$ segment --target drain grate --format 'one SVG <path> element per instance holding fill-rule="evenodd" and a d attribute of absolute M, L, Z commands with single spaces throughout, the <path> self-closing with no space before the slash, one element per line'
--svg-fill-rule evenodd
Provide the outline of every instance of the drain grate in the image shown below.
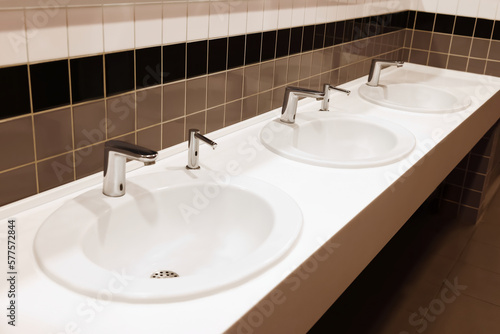
<path fill-rule="evenodd" d="M 172 271 L 164 270 L 160 271 L 157 271 L 151 274 L 150 278 L 156 279 L 173 278 L 178 277 L 180 276 L 176 273 Z"/>

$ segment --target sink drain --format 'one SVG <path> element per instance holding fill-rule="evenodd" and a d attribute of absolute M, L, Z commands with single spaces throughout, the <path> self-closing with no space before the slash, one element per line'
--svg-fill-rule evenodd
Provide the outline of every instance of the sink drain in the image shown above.
<path fill-rule="evenodd" d="M 172 271 L 164 270 L 160 271 L 157 271 L 151 274 L 150 278 L 158 279 L 171 278 L 179 277 L 180 276 L 176 273 Z"/>

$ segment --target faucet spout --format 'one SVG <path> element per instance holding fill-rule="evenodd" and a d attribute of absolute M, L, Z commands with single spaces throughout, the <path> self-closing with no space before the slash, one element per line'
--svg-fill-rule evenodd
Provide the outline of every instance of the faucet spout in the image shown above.
<path fill-rule="evenodd" d="M 186 166 L 187 169 L 200 169 L 199 162 L 199 146 L 200 140 L 208 144 L 214 149 L 217 147 L 217 143 L 199 133 L 201 132 L 197 129 L 189 129 L 188 150 L 188 163 Z"/>
<path fill-rule="evenodd" d="M 322 101 L 325 97 L 325 92 L 324 92 L 303 88 L 287 86 L 285 90 L 284 99 L 280 120 L 281 122 L 288 123 L 294 123 L 295 121 L 296 112 L 299 98 L 302 97 L 310 97 L 315 98 Z"/>
<path fill-rule="evenodd" d="M 330 90 L 336 90 L 344 93 L 348 95 L 350 95 L 351 91 L 341 88 L 333 86 L 329 84 L 324 84 L 324 97 L 322 100 L 321 107 L 320 111 L 328 111 L 329 109 L 330 94 Z"/>
<path fill-rule="evenodd" d="M 382 69 L 391 66 L 402 67 L 404 63 L 404 61 L 390 61 L 378 59 L 373 59 L 371 64 L 367 85 L 375 87 L 378 86 L 381 72 Z"/>
<path fill-rule="evenodd" d="M 126 183 L 125 177 L 126 171 L 126 160 L 128 159 L 143 162 L 145 166 L 155 164 L 159 152 L 125 142 L 116 140 L 112 140 L 105 143 L 104 154 L 104 171 L 103 194 L 112 197 L 119 197 L 124 195 Z"/>

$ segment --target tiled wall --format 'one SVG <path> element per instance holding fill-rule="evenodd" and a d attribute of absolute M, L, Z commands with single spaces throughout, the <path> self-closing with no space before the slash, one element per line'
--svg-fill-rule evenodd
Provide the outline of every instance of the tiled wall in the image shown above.
<path fill-rule="evenodd" d="M 355 1 L 297 0 L 254 1 L 180 2 L 134 5 L 46 8 L 0 11 L 0 101 L 0 206 L 81 178 L 102 170 L 104 142 L 109 139 L 120 139 L 158 150 L 185 141 L 188 128 L 198 128 L 203 132 L 209 132 L 241 121 L 281 106 L 285 85 L 297 85 L 319 89 L 322 82 L 342 83 L 367 74 L 371 57 L 401 58 L 409 12 L 398 3 L 387 1 Z"/>

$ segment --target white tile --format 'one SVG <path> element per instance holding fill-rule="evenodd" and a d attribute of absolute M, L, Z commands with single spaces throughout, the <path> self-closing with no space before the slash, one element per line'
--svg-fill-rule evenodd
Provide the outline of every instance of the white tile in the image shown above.
<path fill-rule="evenodd" d="M 187 3 L 167 3 L 163 5 L 163 44 L 172 44 L 176 43 L 185 42 L 187 37 L 186 30 L 187 32 Z"/>
<path fill-rule="evenodd" d="M 162 43 L 162 4 L 149 4 L 145 5 L 136 5 L 135 10 L 135 44 L 136 48 L 161 45 Z"/>
<path fill-rule="evenodd" d="M 279 0 L 266 0 L 264 3 L 263 31 L 272 30 L 276 30 L 278 25 L 279 5 Z"/>
<path fill-rule="evenodd" d="M 317 4 L 316 15 L 316 24 L 320 24 L 325 23 L 327 22 L 328 10 L 327 11 L 328 5 L 328 1 L 326 0 L 318 0 Z"/>
<path fill-rule="evenodd" d="M 188 6 L 187 32 L 187 40 L 189 41 L 203 39 L 207 39 L 209 35 L 208 36 L 209 22 L 209 9 L 210 11 L 209 3 L 198 3 L 189 3 Z"/>
<path fill-rule="evenodd" d="M 498 4 L 498 8 L 496 14 L 496 18 L 494 19 L 499 20 L 500 20 L 500 4 Z"/>
<path fill-rule="evenodd" d="M 460 0 L 458 4 L 457 11 L 457 15 L 461 16 L 476 17 L 478 12 L 479 2 L 479 0 Z"/>
<path fill-rule="evenodd" d="M 341 21 L 346 19 L 346 17 L 347 5 L 343 4 L 338 4 L 337 6 L 336 4 L 337 10 L 337 21 Z M 370 9 L 372 8 L 371 6 Z M 370 14 L 371 16 L 371 13 Z"/>
<path fill-rule="evenodd" d="M 307 25 L 311 25 L 316 23 L 316 16 L 317 0 L 306 0 L 306 4 L 304 20 L 304 24 Z"/>
<path fill-rule="evenodd" d="M 418 5 L 418 11 L 432 12 L 436 12 L 436 10 L 438 2 L 437 0 L 420 0 L 419 4 Z M 447 2 L 454 1 L 456 0 L 439 0 L 439 2 L 443 2 L 443 1 Z"/>
<path fill-rule="evenodd" d="M 254 0 L 248 2 L 248 6 L 247 27 L 247 33 L 251 33 L 258 32 L 262 31 L 264 13 L 263 15 L 264 4 L 264 0 Z"/>
<path fill-rule="evenodd" d="M 134 6 L 130 5 L 123 6 L 103 6 L 104 22 L 104 46 L 105 52 L 110 52 L 134 48 L 135 44 L 134 37 Z"/>
<path fill-rule="evenodd" d="M 103 42 L 103 16 L 102 7 L 78 7 L 74 8 L 68 8 L 68 26 L 69 56 L 71 57 L 98 53 L 102 53 L 104 49 Z"/>
<path fill-rule="evenodd" d="M 229 21 L 229 5 L 227 2 L 217 1 L 211 1 L 210 4 L 209 32 L 209 38 L 224 37 L 228 35 Z"/>
<path fill-rule="evenodd" d="M 58 8 L 48 11 L 40 9 L 27 10 L 26 13 L 27 38 L 28 42 L 28 53 L 29 61 L 40 61 L 68 57 L 68 44 L 66 8 Z"/>
<path fill-rule="evenodd" d="M 27 61 L 26 36 L 24 20 L 24 11 L 0 11 L 0 45 L 2 45 L 2 50 L 0 53 L 0 66 L 26 63 Z"/>
<path fill-rule="evenodd" d="M 278 29 L 288 28 L 292 26 L 292 18 L 293 4 L 293 0 L 280 0 L 279 3 L 279 8 L 278 25 Z"/>
<path fill-rule="evenodd" d="M 356 16 L 356 0 L 349 0 L 347 4 L 346 18 L 347 20 L 354 19 Z"/>
<path fill-rule="evenodd" d="M 327 20 L 328 22 L 332 22 L 337 21 L 337 6 L 333 4 L 330 1 L 327 11 Z"/>
<path fill-rule="evenodd" d="M 456 15 L 457 11 L 458 5 L 459 0 L 439 0 L 438 4 L 437 5 L 437 13 L 444 14 L 452 15 Z"/>
<path fill-rule="evenodd" d="M 304 25 L 304 18 L 305 14 L 306 0 L 293 0 L 292 21 L 292 26 L 295 27 Z"/>
<path fill-rule="evenodd" d="M 498 0 L 481 0 L 480 3 L 478 11 L 478 17 L 481 18 L 494 20 L 496 18 L 496 14 L 498 5 Z"/>
<path fill-rule="evenodd" d="M 247 27 L 247 1 L 229 1 L 229 8 L 230 11 L 229 16 L 229 34 L 230 36 L 245 34 Z"/>

